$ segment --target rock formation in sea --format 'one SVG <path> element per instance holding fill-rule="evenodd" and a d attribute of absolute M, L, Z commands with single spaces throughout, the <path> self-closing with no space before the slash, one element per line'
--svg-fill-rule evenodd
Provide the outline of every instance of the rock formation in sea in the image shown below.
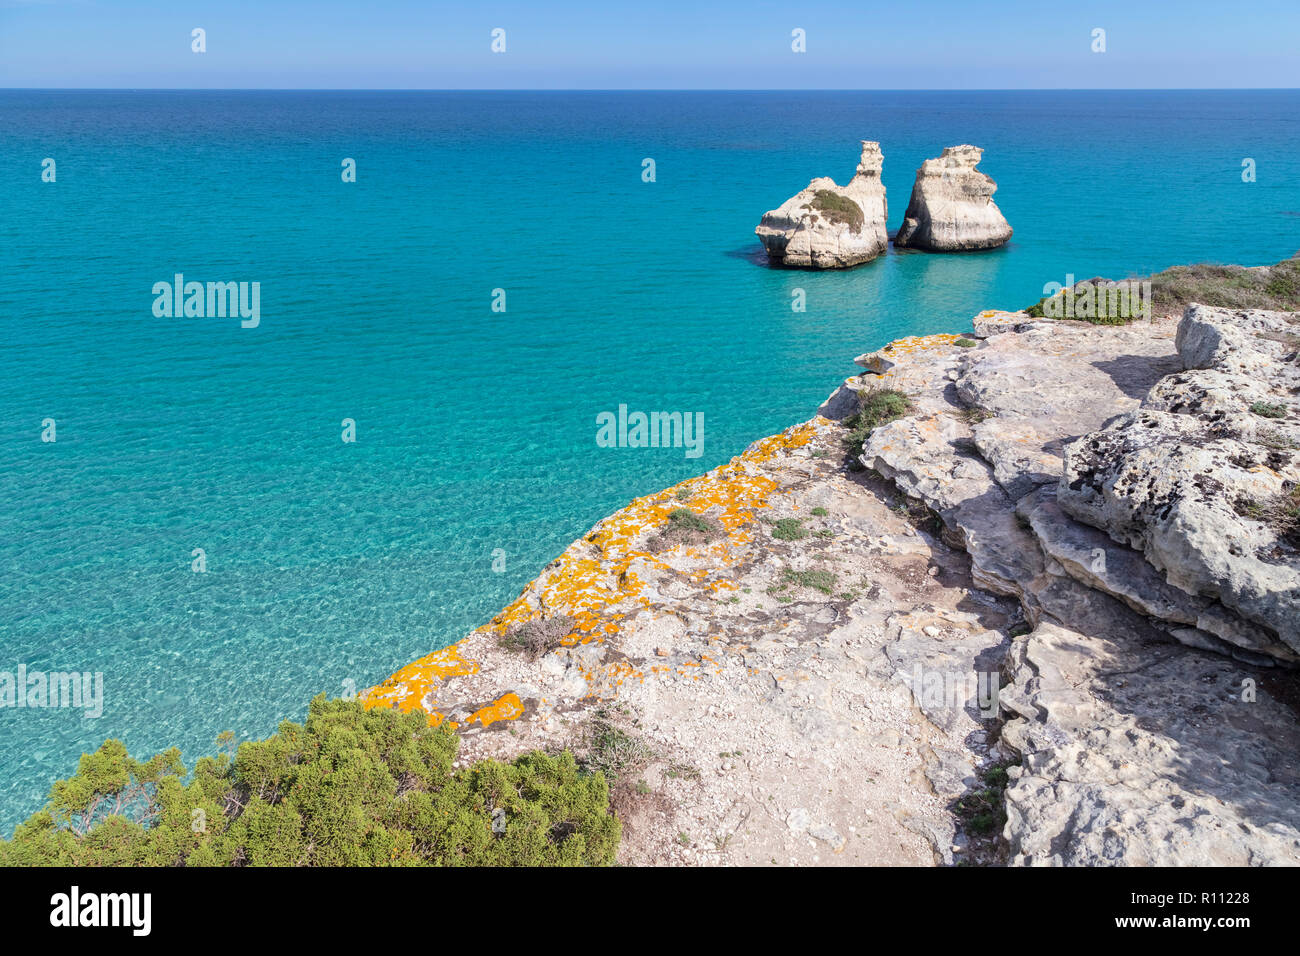
<path fill-rule="evenodd" d="M 992 178 L 976 169 L 983 152 L 981 148 L 969 145 L 946 147 L 940 157 L 926 160 L 918 171 L 904 220 L 894 239 L 895 245 L 944 252 L 988 249 L 1003 245 L 1011 238 L 1012 229 L 991 197 L 998 187 Z"/>
<path fill-rule="evenodd" d="M 1296 628 L 1300 583 L 1300 365 L 1300 314 L 1191 307 L 1177 318 L 1108 326 L 1004 312 L 981 312 L 969 333 L 902 339 L 857 360 L 868 371 L 847 380 L 810 421 L 763 440 L 713 471 L 633 502 L 580 537 L 492 621 L 462 641 L 410 665 L 364 695 L 366 705 L 418 709 L 462 735 L 461 760 L 567 747 L 612 779 L 612 802 L 624 824 L 623 863 L 711 865 L 780 862 L 810 864 L 1215 865 L 1300 864 L 1300 685 Z M 868 431 L 858 409 L 889 410 Z"/>
<path fill-rule="evenodd" d="M 888 242 L 886 228 L 887 208 L 885 191 L 881 178 L 883 157 L 878 143 L 863 141 L 861 156 L 854 176 L 846 186 L 840 187 L 829 177 L 814 178 L 807 187 L 774 210 L 767 212 L 755 230 L 772 264 L 788 267 L 815 268 L 845 268 L 868 261 L 884 253 Z"/>

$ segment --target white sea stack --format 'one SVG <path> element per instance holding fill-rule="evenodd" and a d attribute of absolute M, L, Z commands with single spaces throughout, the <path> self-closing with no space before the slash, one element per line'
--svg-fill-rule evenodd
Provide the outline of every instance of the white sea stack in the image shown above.
<path fill-rule="evenodd" d="M 939 158 L 926 160 L 918 171 L 903 224 L 896 235 L 895 245 L 943 252 L 988 249 L 1004 245 L 1012 235 L 1012 229 L 992 199 L 997 186 L 993 179 L 976 168 L 984 150 L 971 144 L 945 148 Z"/>
<path fill-rule="evenodd" d="M 854 176 L 846 186 L 840 187 L 829 177 L 816 178 L 803 190 L 775 209 L 766 213 L 755 231 L 762 242 L 771 263 L 779 266 L 822 269 L 851 267 L 873 259 L 886 251 L 888 242 L 886 228 L 887 208 L 885 191 L 881 178 L 883 155 L 877 142 L 863 141 L 861 157 Z"/>

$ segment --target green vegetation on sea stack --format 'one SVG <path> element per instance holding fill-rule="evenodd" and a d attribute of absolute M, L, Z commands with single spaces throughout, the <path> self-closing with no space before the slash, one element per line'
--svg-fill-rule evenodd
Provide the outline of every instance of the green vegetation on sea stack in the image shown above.
<path fill-rule="evenodd" d="M 0 865 L 142 866 L 339 865 L 606 865 L 613 862 L 622 828 L 609 811 L 608 787 L 602 773 L 582 773 L 571 754 L 526 753 L 508 764 L 487 760 L 453 771 L 459 740 L 449 729 L 429 727 L 425 714 L 382 709 L 366 711 L 354 700 L 327 700 L 322 694 L 311 702 L 305 725 L 285 721 L 271 738 L 234 747 L 232 734 L 223 735 L 221 755 L 199 759 L 189 780 L 175 747 L 144 762 L 131 759 L 121 741 L 109 740 L 95 753 L 83 755 L 76 775 L 53 785 L 47 806 L 16 828 L 12 840 L 0 842 Z"/>
<path fill-rule="evenodd" d="M 854 232 L 860 232 L 864 223 L 864 215 L 860 206 L 851 199 L 829 190 L 817 190 L 814 195 L 811 206 L 823 214 L 831 222 L 849 225 Z"/>

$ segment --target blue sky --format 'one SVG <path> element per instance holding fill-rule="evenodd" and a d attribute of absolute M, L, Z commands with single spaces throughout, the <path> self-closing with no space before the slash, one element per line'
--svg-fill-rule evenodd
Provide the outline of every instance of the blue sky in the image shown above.
<path fill-rule="evenodd" d="M 521 3 L 388 0 L 0 0 L 0 87 L 319 88 L 544 88 L 903 89 L 1300 87 L 1300 0 L 1076 0 L 912 0 L 837 2 L 722 0 L 692 2 L 537 0 Z M 206 30 L 207 53 L 191 53 L 191 29 Z M 491 30 L 506 30 L 506 53 L 491 53 Z M 806 30 L 806 53 L 791 52 L 791 30 Z M 1093 29 L 1106 30 L 1106 53 L 1092 52 Z"/>

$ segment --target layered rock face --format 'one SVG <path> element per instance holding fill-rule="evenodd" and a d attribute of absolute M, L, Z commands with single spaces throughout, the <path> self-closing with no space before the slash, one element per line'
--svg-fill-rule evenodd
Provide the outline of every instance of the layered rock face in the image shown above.
<path fill-rule="evenodd" d="M 939 158 L 926 160 L 918 171 L 903 224 L 894 240 L 896 246 L 948 252 L 988 249 L 1003 245 L 1012 237 L 1012 229 L 991 197 L 998 187 L 992 178 L 976 169 L 984 150 L 970 144 L 945 148 Z"/>
<path fill-rule="evenodd" d="M 861 157 L 854 177 L 846 186 L 840 187 L 829 177 L 816 178 L 803 190 L 775 209 L 766 213 L 755 230 L 772 264 L 800 268 L 846 268 L 874 259 L 886 251 L 888 242 L 886 228 L 887 208 L 885 191 L 881 178 L 883 157 L 878 143 L 863 141 Z"/>
<path fill-rule="evenodd" d="M 1140 409 L 1069 445 L 1058 499 L 1066 512 L 1138 551 L 1178 590 L 1218 601 L 1245 620 L 1236 625 L 1229 619 L 1205 627 L 1230 643 L 1293 660 L 1300 651 L 1300 546 L 1287 510 L 1300 510 L 1300 498 L 1291 494 L 1300 480 L 1296 449 L 1300 447 L 1300 366 L 1294 361 L 1300 330 L 1296 315 L 1270 312 L 1233 312 L 1194 305 L 1179 324 L 1176 346 L 1186 371 L 1163 380 L 1153 388 Z"/>
<path fill-rule="evenodd" d="M 911 414 L 872 432 L 861 460 L 940 515 L 946 537 L 970 553 L 972 579 L 990 592 L 1015 596 L 1034 630 L 1013 639 L 1003 666 L 1001 745 L 1020 757 L 1005 797 L 1010 863 L 1025 865 L 1243 865 L 1300 863 L 1300 726 L 1297 722 L 1294 630 L 1300 560 L 1285 512 L 1300 468 L 1296 397 L 1300 315 L 1190 308 L 1182 320 L 1112 327 L 1030 318 L 1022 313 L 986 313 L 974 320 L 978 348 L 959 348 L 941 337 L 899 342 L 858 362 L 884 373 L 847 382 L 847 388 L 892 387 L 914 396 Z"/>

